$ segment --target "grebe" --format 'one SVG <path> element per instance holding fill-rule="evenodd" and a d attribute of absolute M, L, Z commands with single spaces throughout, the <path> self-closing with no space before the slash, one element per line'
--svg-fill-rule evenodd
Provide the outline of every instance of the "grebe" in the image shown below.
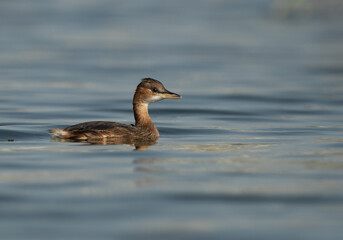
<path fill-rule="evenodd" d="M 133 99 L 133 108 L 135 121 L 135 125 L 127 125 L 119 123 L 104 121 L 94 121 L 81 123 L 62 129 L 57 128 L 49 130 L 51 135 L 55 138 L 59 139 L 88 141 L 89 140 L 102 140 L 106 139 L 113 140 L 112 142 L 116 144 L 129 143 L 136 141 L 156 141 L 159 137 L 159 133 L 157 129 L 150 118 L 148 111 L 148 104 L 165 99 L 181 99 L 180 95 L 168 91 L 161 82 L 151 78 L 144 78 L 137 87 Z"/>

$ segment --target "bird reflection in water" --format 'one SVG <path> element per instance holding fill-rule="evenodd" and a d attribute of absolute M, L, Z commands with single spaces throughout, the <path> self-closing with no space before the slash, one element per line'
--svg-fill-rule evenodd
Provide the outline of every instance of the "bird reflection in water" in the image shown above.
<path fill-rule="evenodd" d="M 162 164 L 173 162 L 174 162 L 173 159 L 157 158 L 141 158 L 133 161 L 134 164 L 138 166 L 135 167 L 135 171 L 138 172 L 168 172 L 175 171 L 175 169 L 174 169 L 159 165 L 159 164 L 163 163 Z"/>
<path fill-rule="evenodd" d="M 53 138 L 52 140 L 55 142 L 71 142 L 86 143 L 92 145 L 130 145 L 134 147 L 133 151 L 134 150 L 139 151 L 143 151 L 147 150 L 149 146 L 156 145 L 158 141 L 148 140 L 150 141 L 142 140 L 136 140 L 117 138 L 112 138 L 92 139 L 83 140 L 73 139 L 69 139 Z"/>

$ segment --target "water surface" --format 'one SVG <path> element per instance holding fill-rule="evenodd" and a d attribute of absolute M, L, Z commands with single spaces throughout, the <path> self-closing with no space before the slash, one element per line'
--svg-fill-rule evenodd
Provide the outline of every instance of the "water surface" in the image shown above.
<path fill-rule="evenodd" d="M 301 16 L 291 14 L 288 19 L 275 16 L 273 1 L 199 1 L 196 5 L 191 1 L 174 1 L 167 3 L 156 1 L 41 1 L 2 1 L 0 47 L 0 231 L 2 239 L 270 239 L 341 239 L 343 217 L 343 139 L 342 134 L 343 72 L 342 21 L 324 14 Z M 168 90 L 181 94 L 183 98 L 179 100 L 167 100 L 150 105 L 150 114 L 161 135 L 156 145 L 150 146 L 144 151 L 133 151 L 136 147 L 129 145 L 101 145 L 52 141 L 47 130 L 86 121 L 103 120 L 133 123 L 131 100 L 135 87 L 143 77 L 153 77 L 163 82 Z"/>

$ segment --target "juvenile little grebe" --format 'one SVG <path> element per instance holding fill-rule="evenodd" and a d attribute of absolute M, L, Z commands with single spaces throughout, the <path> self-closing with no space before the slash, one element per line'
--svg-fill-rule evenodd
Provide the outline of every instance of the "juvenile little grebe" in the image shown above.
<path fill-rule="evenodd" d="M 59 128 L 49 130 L 52 136 L 59 139 L 82 140 L 113 138 L 124 139 L 129 142 L 133 140 L 157 140 L 159 137 L 159 133 L 157 129 L 150 118 L 148 111 L 148 104 L 165 99 L 179 99 L 181 96 L 166 90 L 162 83 L 152 78 L 145 78 L 137 87 L 133 99 L 133 108 L 135 121 L 135 125 L 127 125 L 113 122 L 103 121 L 94 121 L 81 123 L 62 129 L 57 129 Z M 118 141 L 122 143 L 126 141 Z"/>

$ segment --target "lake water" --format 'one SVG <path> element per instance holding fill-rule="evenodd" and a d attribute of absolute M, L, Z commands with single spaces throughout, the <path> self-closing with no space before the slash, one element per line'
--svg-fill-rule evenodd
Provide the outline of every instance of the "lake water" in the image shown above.
<path fill-rule="evenodd" d="M 0 17 L 0 238 L 6 240 L 37 239 L 164 239 L 288 239 L 343 239 L 343 23 L 341 15 L 313 10 L 304 16 L 295 11 L 285 15 L 277 15 L 282 1 L 261 0 L 233 1 L 137 1 L 26 0 L 18 1 L 1 1 Z M 132 97 L 137 85 L 143 77 L 153 77 L 163 82 L 167 89 L 183 96 L 181 100 L 166 100 L 150 105 L 150 115 L 161 133 L 158 143 L 143 151 L 134 151 L 134 145 L 101 145 L 52 141 L 46 130 L 92 120 L 105 120 L 133 124 Z"/>

